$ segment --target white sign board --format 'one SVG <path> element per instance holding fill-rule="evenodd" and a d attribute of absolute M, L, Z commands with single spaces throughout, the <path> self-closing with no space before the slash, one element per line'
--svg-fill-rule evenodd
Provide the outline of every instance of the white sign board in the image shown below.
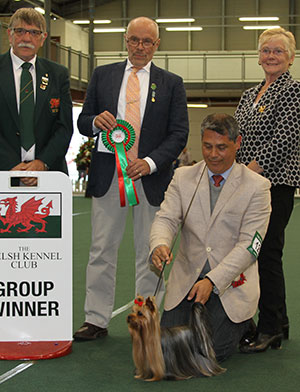
<path fill-rule="evenodd" d="M 72 187 L 68 176 L 59 172 L 30 172 L 25 174 L 37 177 L 38 183 L 36 187 L 11 186 L 11 176 L 24 176 L 24 172 L 0 172 L 0 326 L 0 340 L 4 342 L 29 341 L 59 341 L 72 340 Z"/>

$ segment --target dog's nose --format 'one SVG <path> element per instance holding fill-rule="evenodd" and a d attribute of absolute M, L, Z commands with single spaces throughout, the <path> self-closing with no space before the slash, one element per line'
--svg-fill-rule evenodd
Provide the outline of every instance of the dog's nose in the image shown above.
<path fill-rule="evenodd" d="M 131 314 L 130 316 L 129 314 L 127 317 L 127 323 L 129 323 L 132 318 Z"/>

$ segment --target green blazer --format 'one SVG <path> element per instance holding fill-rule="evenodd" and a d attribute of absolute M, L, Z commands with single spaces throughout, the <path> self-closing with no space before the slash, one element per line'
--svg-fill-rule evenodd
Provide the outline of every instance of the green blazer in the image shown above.
<path fill-rule="evenodd" d="M 46 59 L 38 57 L 36 61 L 36 91 L 35 114 L 35 158 L 41 160 L 48 165 L 49 169 L 53 171 L 61 171 L 67 173 L 67 168 L 65 157 L 73 133 L 72 110 L 72 102 L 70 94 L 70 83 L 67 69 L 63 66 Z M 21 162 L 20 127 L 16 98 L 14 77 L 10 52 L 0 55 L 0 171 L 9 170 Z"/>

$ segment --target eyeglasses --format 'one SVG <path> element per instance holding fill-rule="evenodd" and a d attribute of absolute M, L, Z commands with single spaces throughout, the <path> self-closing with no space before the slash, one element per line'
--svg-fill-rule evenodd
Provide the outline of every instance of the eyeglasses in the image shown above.
<path fill-rule="evenodd" d="M 150 48 L 154 46 L 156 44 L 157 40 L 153 42 L 151 39 L 140 39 L 134 36 L 129 38 L 126 41 L 128 44 L 134 47 L 136 47 L 141 43 L 144 48 Z"/>
<path fill-rule="evenodd" d="M 265 48 L 261 50 L 260 49 L 260 53 L 265 56 L 267 56 L 271 54 L 272 53 L 276 56 L 282 56 L 285 52 L 289 52 L 287 50 L 279 49 L 281 48 L 276 48 L 272 50 L 268 48 Z"/>
<path fill-rule="evenodd" d="M 11 30 L 13 30 L 16 35 L 16 36 L 20 37 L 26 35 L 24 34 L 29 33 L 32 37 L 36 38 L 40 37 L 43 32 L 39 30 L 32 29 L 18 28 L 14 28 Z"/>

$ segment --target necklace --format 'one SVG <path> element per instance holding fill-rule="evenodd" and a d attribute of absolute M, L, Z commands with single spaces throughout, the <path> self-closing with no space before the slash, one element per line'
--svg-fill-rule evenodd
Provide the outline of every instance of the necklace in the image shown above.
<path fill-rule="evenodd" d="M 268 88 L 264 89 L 262 89 L 258 92 L 257 96 L 259 96 L 259 97 L 263 95 L 267 90 Z"/>
<path fill-rule="evenodd" d="M 264 88 L 259 91 L 259 94 L 262 94 L 268 90 L 268 86 L 267 88 Z"/>
<path fill-rule="evenodd" d="M 256 103 L 260 100 L 262 96 L 267 90 L 269 86 L 266 88 L 262 88 L 258 93 L 256 97 L 255 102 Z"/>

